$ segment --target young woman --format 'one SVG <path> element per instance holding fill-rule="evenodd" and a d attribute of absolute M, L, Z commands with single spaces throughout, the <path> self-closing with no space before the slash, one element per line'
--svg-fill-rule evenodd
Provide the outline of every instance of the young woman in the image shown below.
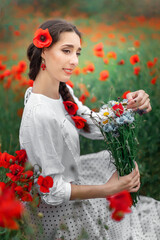
<path fill-rule="evenodd" d="M 42 169 L 42 176 L 51 176 L 54 181 L 53 186 L 48 194 L 41 195 L 42 200 L 38 210 L 43 213 L 42 223 L 44 230 L 43 239 L 66 239 L 68 240 L 83 239 L 84 230 L 90 239 L 118 239 L 129 240 L 150 239 L 155 240 L 160 238 L 160 204 L 152 199 L 148 198 L 142 197 L 136 208 L 132 207 L 132 214 L 128 214 L 121 222 L 114 222 L 110 217 L 110 213 L 108 210 L 108 204 L 105 197 L 119 192 L 125 189 L 131 192 L 137 192 L 140 186 L 140 176 L 137 164 L 135 170 L 127 176 L 118 178 L 114 165 L 110 160 L 109 153 L 105 151 L 80 157 L 79 140 L 79 134 L 91 139 L 103 139 L 99 130 L 93 123 L 89 116 L 91 110 L 80 102 L 75 96 L 72 89 L 66 84 L 78 63 L 78 58 L 81 51 L 81 35 L 75 26 L 63 20 L 50 20 L 43 23 L 36 32 L 33 41 L 30 45 L 27 52 L 30 63 L 29 77 L 34 80 L 33 88 L 27 89 L 25 96 L 25 105 L 20 130 L 20 142 L 21 148 L 25 149 L 27 153 L 29 162 L 33 165 L 39 165 Z M 138 108 L 147 112 L 151 110 L 149 96 L 142 90 L 128 94 L 129 103 L 127 107 L 133 109 Z M 69 114 L 71 109 L 66 107 L 68 100 L 73 112 Z M 106 230 L 105 225 L 109 226 L 109 230 Z"/>

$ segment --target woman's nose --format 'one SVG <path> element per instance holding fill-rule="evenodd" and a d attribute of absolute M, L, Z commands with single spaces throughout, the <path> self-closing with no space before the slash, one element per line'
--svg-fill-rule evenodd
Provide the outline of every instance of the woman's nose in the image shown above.
<path fill-rule="evenodd" d="M 73 54 L 70 60 L 70 63 L 75 66 L 77 66 L 79 61 L 78 58 L 77 54 Z"/>

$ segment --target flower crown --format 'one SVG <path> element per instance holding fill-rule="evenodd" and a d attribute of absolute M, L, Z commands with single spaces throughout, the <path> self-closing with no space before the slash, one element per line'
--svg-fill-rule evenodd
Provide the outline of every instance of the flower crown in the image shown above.
<path fill-rule="evenodd" d="M 47 28 L 44 30 L 40 28 L 35 32 L 33 40 L 33 43 L 37 48 L 41 48 L 50 46 L 52 42 L 52 38 L 49 32 L 48 28 Z"/>

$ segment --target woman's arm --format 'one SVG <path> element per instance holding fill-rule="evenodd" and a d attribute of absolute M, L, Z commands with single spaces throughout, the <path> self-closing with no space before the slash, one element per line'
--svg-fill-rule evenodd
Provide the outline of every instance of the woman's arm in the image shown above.
<path fill-rule="evenodd" d="M 136 162 L 136 167 L 131 173 L 127 175 L 119 178 L 117 172 L 114 173 L 107 183 L 106 183 L 102 185 L 72 185 L 71 183 L 71 195 L 70 200 L 74 200 L 79 199 L 77 200 L 83 199 L 100 198 L 104 198 L 108 196 L 112 195 L 121 191 L 126 190 L 130 192 L 136 192 L 139 190 L 140 186 L 140 176 L 138 166 Z"/>

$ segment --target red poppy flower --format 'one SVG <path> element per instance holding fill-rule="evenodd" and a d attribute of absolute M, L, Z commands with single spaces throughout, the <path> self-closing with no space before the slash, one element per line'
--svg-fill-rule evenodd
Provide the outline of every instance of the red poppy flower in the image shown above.
<path fill-rule="evenodd" d="M 119 65 L 124 65 L 125 63 L 125 61 L 123 59 L 119 61 L 118 64 Z"/>
<path fill-rule="evenodd" d="M 108 58 L 104 58 L 103 60 L 105 64 L 108 64 L 109 62 Z"/>
<path fill-rule="evenodd" d="M 74 83 L 70 80 L 69 80 L 65 83 L 68 85 L 72 88 L 74 87 Z"/>
<path fill-rule="evenodd" d="M 94 64 L 92 63 L 90 63 L 87 67 L 87 72 L 94 72 L 95 68 Z"/>
<path fill-rule="evenodd" d="M 151 80 L 151 84 L 155 85 L 158 77 L 157 76 L 155 77 Z"/>
<path fill-rule="evenodd" d="M 127 99 L 127 94 L 131 92 L 132 91 L 127 90 L 129 91 L 124 92 L 122 96 L 123 99 Z"/>
<path fill-rule="evenodd" d="M 23 201 L 28 202 L 33 201 L 33 199 L 31 195 L 31 194 L 24 190 L 24 188 L 20 186 L 17 186 L 15 189 L 15 190 L 21 199 Z"/>
<path fill-rule="evenodd" d="M 15 164 L 11 165 L 9 168 L 11 171 L 11 173 L 6 173 L 6 177 L 7 175 L 12 181 L 16 181 L 19 180 L 24 169 L 24 168 L 19 165 Z"/>
<path fill-rule="evenodd" d="M 16 159 L 17 162 L 18 160 L 18 163 L 23 163 L 24 166 L 24 164 L 27 160 L 27 155 L 25 150 L 23 149 L 19 150 L 15 152 L 17 154 Z"/>
<path fill-rule="evenodd" d="M 117 56 L 115 52 L 111 51 L 107 53 L 107 57 L 110 58 L 112 58 L 116 60 L 117 58 Z"/>
<path fill-rule="evenodd" d="M 150 68 L 152 68 L 154 66 L 154 62 L 150 61 L 147 62 L 147 67 Z"/>
<path fill-rule="evenodd" d="M 49 191 L 49 187 L 50 189 L 53 185 L 53 178 L 49 176 L 43 177 L 44 176 L 39 176 L 38 179 L 37 184 L 40 185 L 40 191 L 44 193 L 50 192 Z"/>
<path fill-rule="evenodd" d="M 31 178 L 33 175 L 33 171 L 29 170 L 27 171 L 22 173 L 21 175 L 20 182 L 25 182 L 33 180 Z"/>
<path fill-rule="evenodd" d="M 79 67 L 76 67 L 73 72 L 73 74 L 77 75 L 78 76 L 79 75 L 81 71 Z"/>
<path fill-rule="evenodd" d="M 82 94 L 79 98 L 80 101 L 84 104 L 87 98 L 85 94 Z"/>
<path fill-rule="evenodd" d="M 7 185 L 3 182 L 0 182 L 0 194 L 2 190 L 3 191 L 6 186 Z"/>
<path fill-rule="evenodd" d="M 134 74 L 138 76 L 140 72 L 141 68 L 138 66 L 134 68 Z"/>
<path fill-rule="evenodd" d="M 119 221 L 124 217 L 124 213 L 128 213 L 131 212 L 130 206 L 131 208 L 132 204 L 132 199 L 129 192 L 125 191 L 123 191 L 121 192 L 116 194 L 108 197 L 106 198 L 110 203 L 109 207 L 111 208 L 109 209 L 114 209 L 114 212 L 112 214 L 112 218 L 115 220 Z"/>
<path fill-rule="evenodd" d="M 140 47 L 140 43 L 137 39 L 135 42 L 134 40 L 134 46 L 136 47 Z"/>
<path fill-rule="evenodd" d="M 107 80 L 107 79 L 109 76 L 109 72 L 106 70 L 102 70 L 104 71 L 101 71 L 99 80 L 103 81 Z"/>
<path fill-rule="evenodd" d="M 63 103 L 66 110 L 70 115 L 75 115 L 78 109 L 78 108 L 77 104 L 74 103 L 70 101 L 64 101 Z"/>
<path fill-rule="evenodd" d="M 94 46 L 94 51 L 100 51 L 100 53 L 103 49 L 103 43 L 101 42 L 97 44 Z"/>
<path fill-rule="evenodd" d="M 33 39 L 33 43 L 37 48 L 41 48 L 50 46 L 52 42 L 52 38 L 49 32 L 48 28 L 44 30 L 40 28 L 35 32 L 35 34 Z"/>
<path fill-rule="evenodd" d="M 0 70 L 5 70 L 6 69 L 6 65 L 2 65 L 2 62 L 0 60 Z"/>
<path fill-rule="evenodd" d="M 84 128 L 85 124 L 86 121 L 87 123 L 87 120 L 79 116 L 73 116 L 72 119 L 75 123 L 75 126 L 79 129 L 80 129 Z"/>
<path fill-rule="evenodd" d="M 124 111 L 124 109 L 121 103 L 117 104 L 115 104 L 112 108 L 115 112 L 116 116 L 120 117 L 120 115 L 122 115 Z"/>
<path fill-rule="evenodd" d="M 26 72 L 24 71 L 27 69 L 27 65 L 25 61 L 20 61 L 18 64 L 17 72 L 20 73 Z"/>
<path fill-rule="evenodd" d="M 139 62 L 140 62 L 139 56 L 137 54 L 130 57 L 130 63 L 133 65 Z"/>
<path fill-rule="evenodd" d="M 94 51 L 94 54 L 95 56 L 103 58 L 105 54 L 104 55 L 104 51 Z"/>
<path fill-rule="evenodd" d="M 11 155 L 6 152 L 5 152 L 1 154 L 0 157 L 0 167 L 8 168 L 8 167 L 16 161 L 16 158 L 15 157 Z"/>
<path fill-rule="evenodd" d="M 13 189 L 8 189 L 10 188 L 6 187 L 1 191 L 0 192 L 0 226 L 3 227 L 15 230 L 17 230 L 19 227 L 18 223 L 15 221 L 18 219 L 20 219 L 24 210 L 24 207 L 21 202 L 16 199 Z"/>
<path fill-rule="evenodd" d="M 96 96 L 93 96 L 90 101 L 93 103 L 97 101 L 97 100 Z"/>

